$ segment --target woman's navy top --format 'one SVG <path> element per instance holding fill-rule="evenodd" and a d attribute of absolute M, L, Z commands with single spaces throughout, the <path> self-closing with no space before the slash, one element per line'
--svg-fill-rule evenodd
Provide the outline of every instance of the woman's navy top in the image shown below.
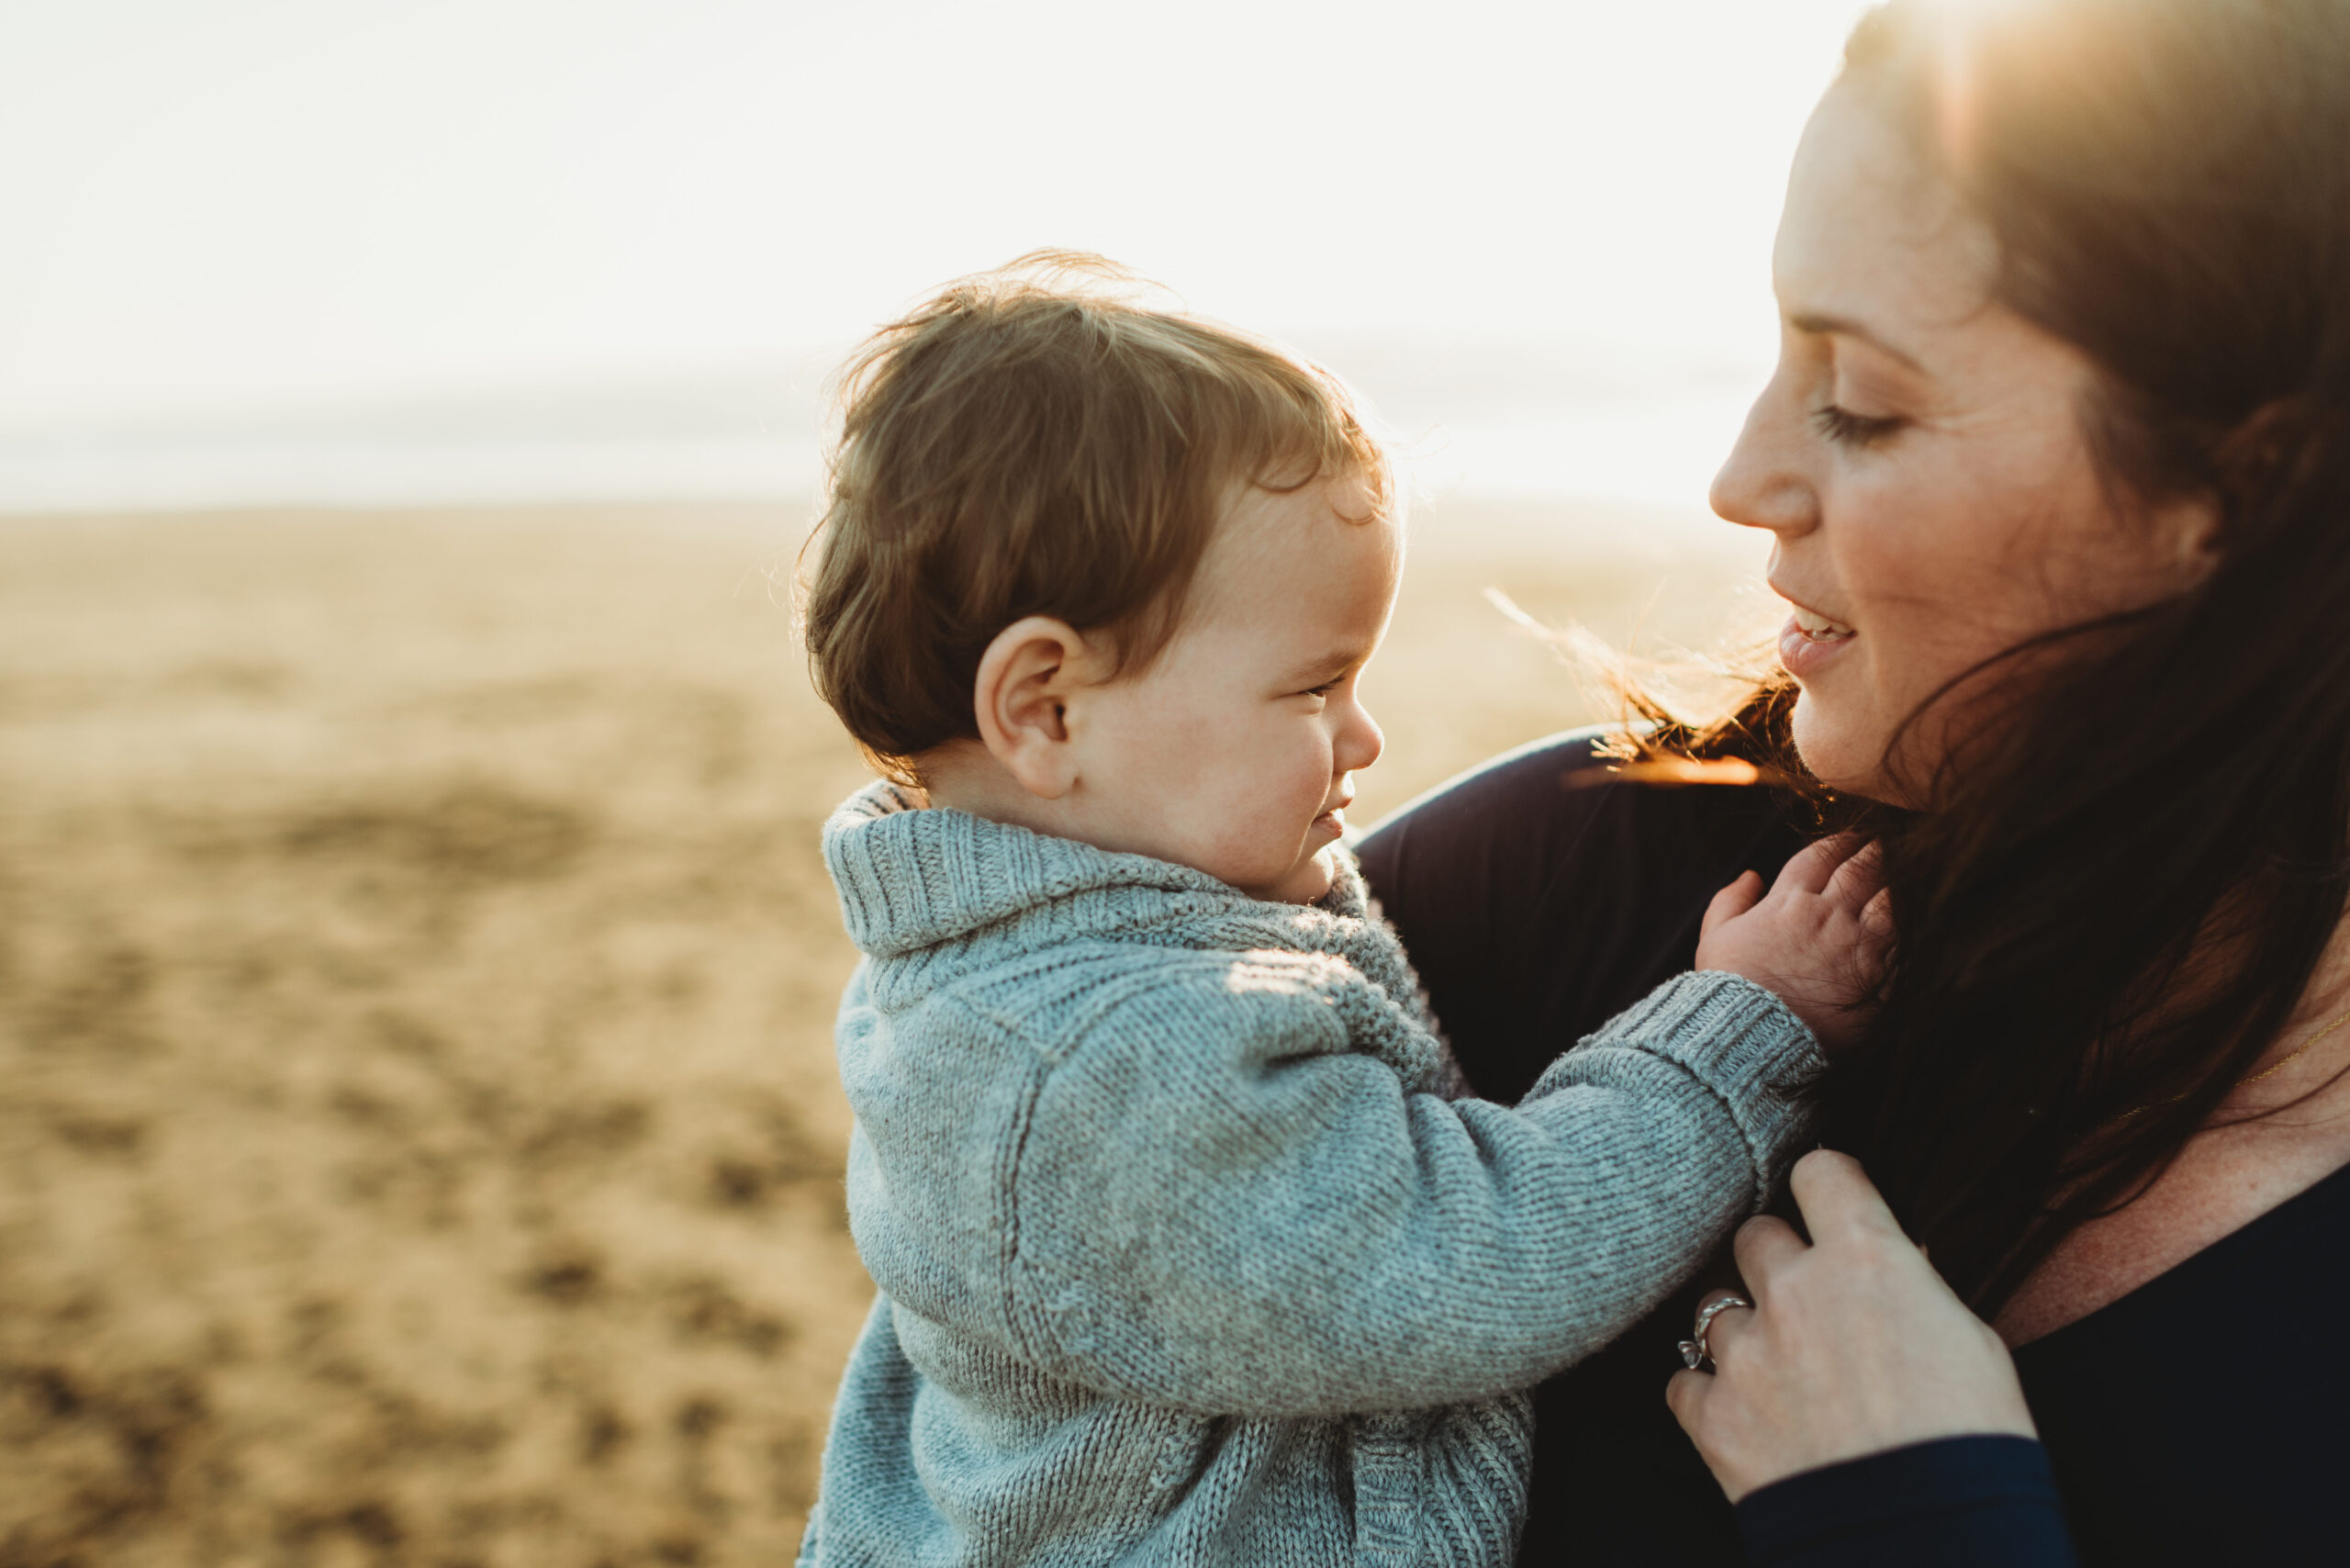
<path fill-rule="evenodd" d="M 1756 1492 L 1733 1512 L 1667 1410 L 1662 1394 L 1695 1309 L 1695 1289 L 1539 1391 L 1532 1509 L 1518 1561 L 1543 1568 L 1736 1563 L 1830 1565 L 2258 1564 L 2350 1563 L 2350 1363 L 2336 1351 L 2350 1317 L 2350 1176 L 2345 1169 L 2099 1311 L 2020 1349 L 2015 1359 L 2043 1443 L 1978 1437 L 1920 1445 L 1803 1474 Z M 1366 875 L 1408 946 L 1466 1073 L 1487 1098 L 1515 1100 L 1558 1052 L 1693 960 L 1701 915 L 1713 893 L 1747 868 L 1773 875 L 1804 838 L 1782 800 L 1762 790 L 1654 787 L 1607 780 L 1584 734 L 1537 743 L 1449 785 L 1383 824 L 1360 846 Z"/>

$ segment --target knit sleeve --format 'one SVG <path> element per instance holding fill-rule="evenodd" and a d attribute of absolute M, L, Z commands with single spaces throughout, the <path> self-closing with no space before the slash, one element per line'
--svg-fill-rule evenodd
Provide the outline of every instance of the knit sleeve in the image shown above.
<path fill-rule="evenodd" d="M 1759 1201 L 1800 1131 L 1801 1115 L 1781 1092 L 1819 1065 L 1809 1034 L 1774 996 L 1733 976 L 1700 974 L 1672 981 L 1562 1057 L 1519 1107 L 1408 1093 L 1390 1065 L 1349 1044 L 1365 1025 L 1349 996 L 1277 966 L 1219 971 L 1213 1008 L 1157 991 L 1105 1012 L 1040 1084 L 1015 1156 L 1006 1311 L 1024 1354 L 1052 1374 L 1114 1395 L 1213 1413 L 1304 1417 L 1451 1403 L 1527 1386 L 1602 1345 L 1658 1305 Z"/>

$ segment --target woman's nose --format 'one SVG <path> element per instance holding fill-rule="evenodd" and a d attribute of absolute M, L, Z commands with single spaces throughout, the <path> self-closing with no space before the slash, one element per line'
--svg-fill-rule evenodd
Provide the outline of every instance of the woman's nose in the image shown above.
<path fill-rule="evenodd" d="M 1727 521 L 1745 526 L 1767 529 L 1784 534 L 1804 532 L 1817 522 L 1818 497 L 1800 460 L 1807 454 L 1798 411 L 1792 418 L 1775 384 L 1756 399 L 1733 448 L 1711 484 L 1708 498 L 1714 511 Z"/>

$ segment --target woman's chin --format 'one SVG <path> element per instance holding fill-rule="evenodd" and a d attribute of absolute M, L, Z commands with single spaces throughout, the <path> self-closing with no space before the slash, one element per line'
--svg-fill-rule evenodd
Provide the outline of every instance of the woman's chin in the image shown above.
<path fill-rule="evenodd" d="M 1882 726 L 1840 711 L 1840 704 L 1823 701 L 1809 688 L 1800 688 L 1790 718 L 1790 737 L 1807 772 L 1829 788 L 1841 793 L 1880 800 L 1889 799 L 1894 793 L 1886 776 L 1885 764 L 1887 738 Z"/>

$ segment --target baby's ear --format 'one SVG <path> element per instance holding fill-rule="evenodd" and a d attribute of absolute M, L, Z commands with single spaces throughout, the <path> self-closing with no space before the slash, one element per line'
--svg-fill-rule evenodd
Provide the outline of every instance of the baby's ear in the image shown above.
<path fill-rule="evenodd" d="M 1031 793 L 1047 801 L 1060 799 L 1075 784 L 1078 773 L 1067 720 L 1067 700 L 1084 683 L 1087 660 L 1095 653 L 1085 638 L 1063 621 L 1031 615 L 999 633 L 981 655 L 975 685 L 975 715 L 981 741 L 990 755 Z"/>

